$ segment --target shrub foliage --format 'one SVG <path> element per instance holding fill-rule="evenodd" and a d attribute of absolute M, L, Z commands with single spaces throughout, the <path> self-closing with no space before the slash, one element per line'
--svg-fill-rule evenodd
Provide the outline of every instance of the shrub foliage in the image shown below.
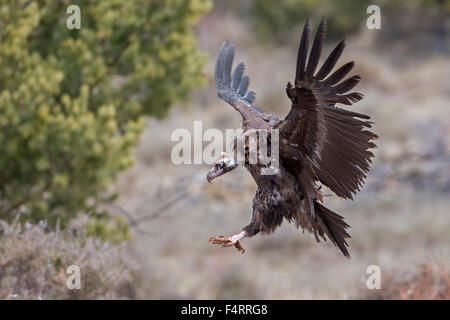
<path fill-rule="evenodd" d="M 0 3 L 0 218 L 10 218 L 20 211 L 22 218 L 33 221 L 44 219 L 54 224 L 58 218 L 63 226 L 81 210 L 95 210 L 118 172 L 132 165 L 132 150 L 142 129 L 145 115 L 163 117 L 173 103 L 187 98 L 189 92 L 203 82 L 201 71 L 203 58 L 197 51 L 192 25 L 200 14 L 209 9 L 209 0 L 173 0 L 167 1 L 119 0 L 101 1 L 7 0 Z M 66 25 L 67 7 L 75 3 L 81 8 L 81 30 L 69 30 Z"/>
<path fill-rule="evenodd" d="M 75 236 L 67 231 L 46 232 L 46 226 L 42 223 L 34 225 L 14 222 L 10 224 L 0 219 L 0 299 L 103 299 L 134 298 L 136 293 L 133 288 L 134 275 L 139 269 L 139 264 L 131 259 L 127 253 L 126 244 L 114 245 L 100 241 L 91 237 Z M 71 272 L 67 273 L 68 267 L 76 264 L 80 269 L 80 289 L 68 289 L 67 282 Z"/>

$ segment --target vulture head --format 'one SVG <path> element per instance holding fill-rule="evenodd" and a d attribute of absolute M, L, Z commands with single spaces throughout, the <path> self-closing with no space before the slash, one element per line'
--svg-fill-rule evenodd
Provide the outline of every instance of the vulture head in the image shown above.
<path fill-rule="evenodd" d="M 228 154 L 222 151 L 221 155 L 216 161 L 214 165 L 209 171 L 207 175 L 207 181 L 211 183 L 212 180 L 217 177 L 224 174 L 229 172 L 236 168 L 238 166 L 238 162 L 233 157 Z"/>

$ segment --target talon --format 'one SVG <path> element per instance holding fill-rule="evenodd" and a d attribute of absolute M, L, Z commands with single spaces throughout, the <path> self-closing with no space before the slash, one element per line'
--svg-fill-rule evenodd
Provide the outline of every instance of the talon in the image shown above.
<path fill-rule="evenodd" d="M 243 255 L 245 252 L 245 250 L 240 243 L 240 241 L 237 241 L 234 246 L 236 247 L 239 252 L 240 250 Z"/>
<path fill-rule="evenodd" d="M 212 237 L 207 241 L 213 244 L 218 244 L 225 248 L 234 246 L 237 250 L 243 253 L 245 252 L 245 249 L 241 245 L 239 240 L 246 236 L 245 230 L 244 232 L 243 230 L 240 234 L 229 237 L 224 236 Z"/>

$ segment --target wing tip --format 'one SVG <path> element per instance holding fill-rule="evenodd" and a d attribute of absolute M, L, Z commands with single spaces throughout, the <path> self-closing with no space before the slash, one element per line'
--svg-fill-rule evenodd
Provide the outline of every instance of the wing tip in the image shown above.
<path fill-rule="evenodd" d="M 215 72 L 215 77 L 216 87 L 219 88 L 222 86 L 227 86 L 231 81 L 231 72 L 235 51 L 234 42 L 227 39 L 223 41 L 219 51 L 218 55 L 216 59 Z"/>
<path fill-rule="evenodd" d="M 296 85 L 305 78 L 305 70 L 306 64 L 307 54 L 309 47 L 309 43 L 311 32 L 311 24 L 310 17 L 307 17 L 302 31 L 297 57 L 297 62 L 295 82 Z"/>
<path fill-rule="evenodd" d="M 308 63 L 306 67 L 306 73 L 305 75 L 307 79 L 312 80 L 315 71 L 321 55 L 324 41 L 326 37 L 327 31 L 326 19 L 323 17 L 317 30 L 313 45 L 312 46 L 308 60 Z"/>

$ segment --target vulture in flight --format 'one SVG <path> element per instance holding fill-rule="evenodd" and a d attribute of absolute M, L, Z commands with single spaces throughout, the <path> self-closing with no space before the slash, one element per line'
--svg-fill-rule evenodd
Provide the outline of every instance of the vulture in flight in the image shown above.
<path fill-rule="evenodd" d="M 223 152 L 207 175 L 208 182 L 234 169 L 241 164 L 249 170 L 258 186 L 253 201 L 253 211 L 251 222 L 239 233 L 230 237 L 222 236 L 210 238 L 210 242 L 227 247 L 234 246 L 244 254 L 244 250 L 240 242 L 244 237 L 251 237 L 259 233 L 266 234 L 273 232 L 285 219 L 313 233 L 317 241 L 328 238 L 339 248 L 345 257 L 350 258 L 347 241 L 350 236 L 346 230 L 349 226 L 342 216 L 324 207 L 321 186 L 325 185 L 338 196 L 347 199 L 352 199 L 362 186 L 370 167 L 371 159 L 374 156 L 370 149 L 377 147 L 373 142 L 378 136 L 369 130 L 372 124 L 369 116 L 340 108 L 337 104 L 349 105 L 362 99 L 363 95 L 357 92 L 347 93 L 357 85 L 361 78 L 356 75 L 341 81 L 352 69 L 354 62 L 347 63 L 331 73 L 343 51 L 345 45 L 344 41 L 340 42 L 316 73 L 326 33 L 326 20 L 322 19 L 308 56 L 311 28 L 310 20 L 307 18 L 300 41 L 294 84 L 287 83 L 286 93 L 291 102 L 291 109 L 282 121 L 254 106 L 255 95 L 254 91 L 248 91 L 249 79 L 244 73 L 244 63 L 239 63 L 232 73 L 232 66 L 235 48 L 233 44 L 225 41 L 220 49 L 215 66 L 215 82 L 218 95 L 242 115 L 242 123 L 243 133 L 234 140 L 233 152 L 227 153 Z M 248 152 L 259 142 L 243 137 L 250 131 L 266 131 L 269 146 L 272 130 L 278 130 L 279 161 L 277 174 L 263 175 L 261 170 L 265 165 L 248 161 Z M 238 139 L 244 139 L 245 161 L 238 161 Z"/>

